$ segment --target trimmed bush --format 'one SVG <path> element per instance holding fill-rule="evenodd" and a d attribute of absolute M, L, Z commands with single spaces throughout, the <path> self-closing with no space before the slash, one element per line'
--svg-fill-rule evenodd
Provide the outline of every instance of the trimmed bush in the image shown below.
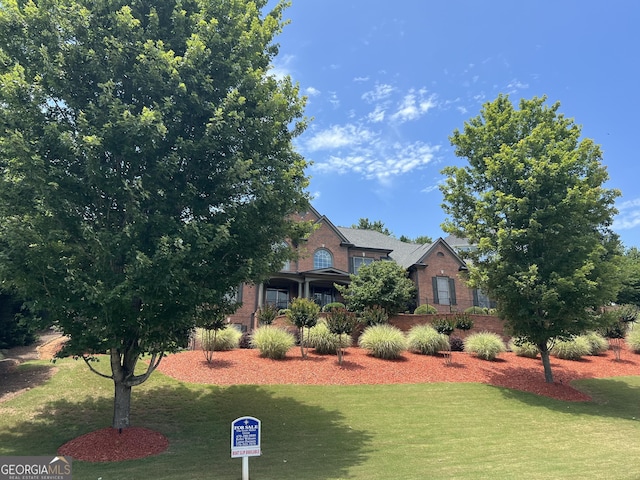
<path fill-rule="evenodd" d="M 531 342 L 527 341 L 517 338 L 511 340 L 509 344 L 509 348 L 513 351 L 516 356 L 531 358 L 537 358 L 539 351 L 537 346 Z"/>
<path fill-rule="evenodd" d="M 473 328 L 474 323 L 469 314 L 467 313 L 456 313 L 454 317 L 454 324 L 455 328 L 463 331 L 467 331 Z"/>
<path fill-rule="evenodd" d="M 429 304 L 423 304 L 421 305 L 420 305 L 415 309 L 413 313 L 417 315 L 433 314 L 437 314 L 438 313 L 437 309 L 433 306 Z"/>
<path fill-rule="evenodd" d="M 469 314 L 478 314 L 482 315 L 483 314 L 487 314 L 487 309 L 482 307 L 476 306 L 471 306 L 473 307 L 469 307 L 464 310 L 464 313 Z"/>
<path fill-rule="evenodd" d="M 317 354 L 336 354 L 339 344 L 343 348 L 347 348 L 351 346 L 353 341 L 351 335 L 339 335 L 331 332 L 325 320 L 320 320 L 317 324 L 306 332 L 305 342 L 308 347 L 314 349 Z"/>
<path fill-rule="evenodd" d="M 326 304 L 322 309 L 323 312 L 329 312 L 335 309 L 339 309 L 340 308 L 344 309 L 345 307 L 344 303 L 338 302 L 333 302 Z"/>
<path fill-rule="evenodd" d="M 596 356 L 606 352 L 609 348 L 609 343 L 607 339 L 602 335 L 596 332 L 591 331 L 580 336 L 588 342 L 590 346 L 590 351 L 588 355 Z"/>
<path fill-rule="evenodd" d="M 295 339 L 292 334 L 280 328 L 268 325 L 260 327 L 253 332 L 251 339 L 251 346 L 260 350 L 261 356 L 272 359 L 284 359 L 287 353 L 295 344 Z"/>
<path fill-rule="evenodd" d="M 436 318 L 432 323 L 433 328 L 439 333 L 444 334 L 448 336 L 452 334 L 455 329 L 454 323 L 446 318 Z"/>
<path fill-rule="evenodd" d="M 630 350 L 635 353 L 640 353 L 640 328 L 634 328 L 629 331 L 626 337 L 626 342 Z"/>
<path fill-rule="evenodd" d="M 439 352 L 449 350 L 449 339 L 446 335 L 439 333 L 430 325 L 416 325 L 409 330 L 407 337 L 408 349 L 415 352 L 426 355 L 435 355 Z"/>
<path fill-rule="evenodd" d="M 583 337 L 579 336 L 569 340 L 556 341 L 549 354 L 561 359 L 572 360 L 577 360 L 585 356 L 590 354 L 591 346 L 587 340 Z"/>
<path fill-rule="evenodd" d="M 506 347 L 501 337 L 494 333 L 488 332 L 481 332 L 470 335 L 465 339 L 464 348 L 464 352 L 473 353 L 478 357 L 485 360 L 495 360 L 498 354 L 506 351 Z"/>
<path fill-rule="evenodd" d="M 225 328 L 217 330 L 215 334 L 213 330 L 199 329 L 197 331 L 197 335 L 203 350 L 214 351 L 227 351 L 235 349 L 239 347 L 240 341 L 242 334 L 239 330 L 232 326 L 226 326 Z"/>
<path fill-rule="evenodd" d="M 275 305 L 271 304 L 265 304 L 256 313 L 259 325 L 271 325 L 277 316 L 278 316 L 279 312 Z"/>
<path fill-rule="evenodd" d="M 375 357 L 385 359 L 394 359 L 400 357 L 401 353 L 407 349 L 407 341 L 402 331 L 395 327 L 387 324 L 380 324 L 367 327 L 360 336 L 359 341 L 359 346 L 369 351 Z"/>
<path fill-rule="evenodd" d="M 362 313 L 362 320 L 365 325 L 370 326 L 386 324 L 388 323 L 389 316 L 385 309 L 381 307 L 377 306 L 371 307 L 366 307 Z"/>

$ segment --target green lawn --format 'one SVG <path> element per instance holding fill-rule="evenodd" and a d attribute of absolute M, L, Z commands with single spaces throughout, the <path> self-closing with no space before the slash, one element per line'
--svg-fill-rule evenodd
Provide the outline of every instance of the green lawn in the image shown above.
<path fill-rule="evenodd" d="M 640 377 L 631 377 L 583 381 L 578 384 L 596 399 L 589 403 L 566 403 L 520 392 L 478 384 L 445 384 L 362 386 L 238 386 L 222 388 L 181 383 L 156 372 L 147 383 L 134 389 L 132 424 L 158 430 L 170 439 L 169 451 L 147 459 L 108 464 L 73 463 L 74 479 L 241 479 L 241 459 L 230 459 L 230 426 L 233 419 L 249 414 L 262 420 L 262 456 L 249 458 L 251 479 L 298 480 L 363 479 L 640 479 Z M 55 364 L 60 370 L 48 383 L 0 405 L 0 455 L 51 455 L 65 442 L 77 436 L 110 425 L 112 384 L 90 373 L 82 363 L 66 359 Z M 33 362 L 20 368 L 32 368 L 47 362 Z"/>

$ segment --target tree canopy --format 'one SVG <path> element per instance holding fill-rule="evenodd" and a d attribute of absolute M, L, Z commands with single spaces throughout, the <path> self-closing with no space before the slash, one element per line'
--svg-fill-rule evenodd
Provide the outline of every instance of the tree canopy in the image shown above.
<path fill-rule="evenodd" d="M 385 235 L 389 236 L 393 236 L 392 232 L 387 228 L 381 220 L 370 221 L 368 218 L 360 218 L 358 224 L 352 224 L 351 228 L 377 231 Z"/>
<path fill-rule="evenodd" d="M 616 303 L 621 304 L 632 304 L 640 307 L 640 251 L 637 247 L 633 247 L 626 250 L 622 258 L 622 285 L 617 298 Z"/>
<path fill-rule="evenodd" d="M 167 352 L 186 345 L 199 306 L 232 305 L 234 288 L 242 282 L 257 281 L 278 268 L 291 253 L 282 242 L 300 232 L 289 216 L 307 207 L 305 162 L 291 144 L 305 127 L 304 99 L 288 77 L 279 78 L 268 71 L 278 50 L 273 38 L 281 32 L 284 2 L 263 16 L 266 0 L 193 1 L 53 0 L 34 2 L 8 0 L 0 8 L 0 273 L 4 288 L 12 288 L 31 300 L 32 311 L 45 311 L 70 339 L 62 354 L 88 356 L 108 351 L 112 373 L 91 369 L 115 381 L 114 428 L 128 427 L 131 387 L 144 381 Z M 153 354 L 145 374 L 133 373 L 137 360 L 143 353 Z"/>
<path fill-rule="evenodd" d="M 470 281 L 498 302 L 499 314 L 505 319 L 513 334 L 537 345 L 541 352 L 547 381 L 553 381 L 548 352 L 550 340 L 580 333 L 589 326 L 590 316 L 588 312 L 614 300 L 619 286 L 616 270 L 620 248 L 617 236 L 610 229 L 615 210 L 613 204 L 620 192 L 602 187 L 608 177 L 600 148 L 590 139 L 581 137 L 580 127 L 559 113 L 559 103 L 548 106 L 545 98 L 522 99 L 517 110 L 507 96 L 502 96 L 484 105 L 480 115 L 466 122 L 463 131 L 456 130 L 450 138 L 456 154 L 469 162 L 465 167 L 449 166 L 442 171 L 448 177 L 441 189 L 444 196 L 444 210 L 449 216 L 442 228 L 447 232 L 468 240 L 479 248 L 465 254 L 470 258 Z"/>
<path fill-rule="evenodd" d="M 387 261 L 377 261 L 361 266 L 356 275 L 351 275 L 351 282 L 348 286 L 334 285 L 342 295 L 351 311 L 361 312 L 368 308 L 376 306 L 384 308 L 389 315 L 393 315 L 406 309 L 414 298 L 415 286 L 412 280 L 408 278 L 406 270 L 395 262 Z"/>

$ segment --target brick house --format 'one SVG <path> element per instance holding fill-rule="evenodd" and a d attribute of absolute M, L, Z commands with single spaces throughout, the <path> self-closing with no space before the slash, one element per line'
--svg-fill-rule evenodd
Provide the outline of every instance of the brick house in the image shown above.
<path fill-rule="evenodd" d="M 266 303 L 285 309 L 294 297 L 312 298 L 322 306 L 342 299 L 333 284 L 347 285 L 350 281 L 350 274 L 356 274 L 360 267 L 374 261 L 394 261 L 405 268 L 416 286 L 417 291 L 414 306 L 428 303 L 434 306 L 442 313 L 460 311 L 477 304 L 478 294 L 466 286 L 460 275 L 467 269 L 465 263 L 451 246 L 442 237 L 430 244 L 417 244 L 404 242 L 376 231 L 337 227 L 326 217 L 311 208 L 299 216 L 300 220 L 313 222 L 316 228 L 306 240 L 297 246 L 299 257 L 296 261 L 287 262 L 279 272 L 275 272 L 267 281 L 256 285 L 245 284 L 238 290 L 242 307 L 228 319 L 233 324 L 241 325 L 243 330 L 251 330 L 256 327 L 255 312 Z"/>

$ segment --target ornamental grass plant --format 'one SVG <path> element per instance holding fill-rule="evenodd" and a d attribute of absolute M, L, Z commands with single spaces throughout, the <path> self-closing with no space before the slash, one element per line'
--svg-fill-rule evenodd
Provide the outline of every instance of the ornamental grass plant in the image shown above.
<path fill-rule="evenodd" d="M 383 359 L 395 359 L 400 357 L 403 352 L 407 350 L 408 345 L 407 340 L 403 332 L 396 327 L 388 324 L 381 324 L 367 327 L 360 336 L 358 343 L 360 347 L 369 351 L 369 353 L 375 357 Z"/>
<path fill-rule="evenodd" d="M 226 326 L 225 328 L 217 330 L 207 329 L 197 329 L 197 336 L 203 350 L 214 351 L 225 351 L 232 350 L 239 347 L 240 341 L 242 334 L 239 330 L 232 326 Z"/>
<path fill-rule="evenodd" d="M 466 352 L 475 354 L 479 358 L 490 361 L 495 360 L 498 355 L 499 354 L 506 351 L 506 346 L 501 337 L 494 333 L 490 332 L 481 332 L 470 335 L 465 339 L 464 350 Z"/>
<path fill-rule="evenodd" d="M 450 350 L 449 339 L 446 335 L 439 333 L 430 325 L 416 325 L 410 329 L 407 335 L 408 349 L 411 351 L 426 355 L 435 355 L 442 351 Z"/>
<path fill-rule="evenodd" d="M 593 356 L 602 354 L 606 352 L 609 348 L 609 343 L 607 339 L 602 335 L 596 332 L 592 331 L 584 334 L 579 337 L 584 338 L 588 343 L 590 347 L 590 352 L 587 354 Z"/>
<path fill-rule="evenodd" d="M 351 335 L 339 335 L 330 331 L 326 321 L 324 320 L 319 320 L 317 324 L 306 332 L 305 333 L 305 343 L 309 348 L 313 348 L 316 353 L 321 354 L 336 354 L 338 347 L 347 348 L 351 346 L 353 342 Z"/>
<path fill-rule="evenodd" d="M 635 353 L 640 353 L 640 328 L 632 328 L 627 334 L 625 338 L 627 344 L 630 350 Z"/>
<path fill-rule="evenodd" d="M 551 349 L 550 354 L 558 358 L 568 360 L 578 360 L 585 356 L 590 355 L 591 350 L 591 346 L 588 340 L 582 336 L 578 336 L 568 340 L 562 340 L 556 341 Z"/>
<path fill-rule="evenodd" d="M 268 325 L 257 328 L 253 333 L 251 339 L 251 347 L 259 350 L 261 356 L 272 359 L 284 359 L 287 353 L 295 344 L 295 337 L 289 332 L 283 329 Z"/>
<path fill-rule="evenodd" d="M 539 351 L 538 347 L 534 343 L 524 340 L 520 338 L 513 338 L 509 343 L 509 349 L 516 355 L 521 357 L 532 358 L 537 358 Z"/>

